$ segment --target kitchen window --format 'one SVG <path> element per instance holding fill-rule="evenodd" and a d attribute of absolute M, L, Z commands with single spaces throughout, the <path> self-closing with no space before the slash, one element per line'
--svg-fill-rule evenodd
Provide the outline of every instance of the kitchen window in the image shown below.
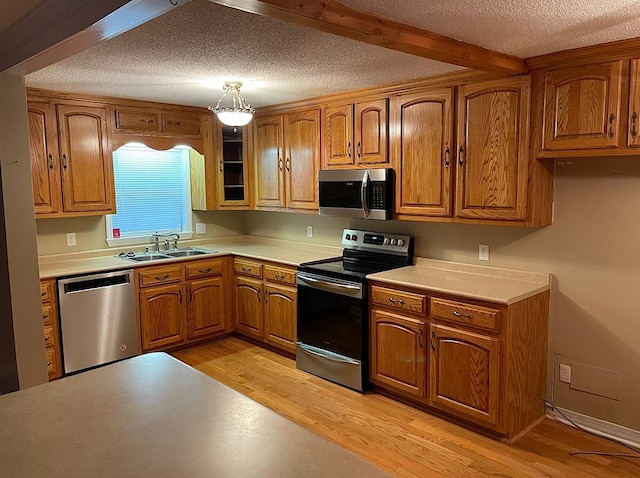
<path fill-rule="evenodd" d="M 148 243 L 151 239 L 151 235 L 157 231 L 161 233 L 179 233 L 182 237 L 190 238 L 192 233 L 192 219 L 190 189 L 189 147 L 178 146 L 166 151 L 153 150 L 145 145 L 130 143 L 113 152 L 113 161 L 116 202 L 116 214 L 106 216 L 107 243 L 111 246 L 118 246 Z"/>

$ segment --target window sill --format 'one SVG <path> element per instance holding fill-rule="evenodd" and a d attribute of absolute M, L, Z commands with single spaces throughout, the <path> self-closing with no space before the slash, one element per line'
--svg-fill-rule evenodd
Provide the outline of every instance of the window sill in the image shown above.
<path fill-rule="evenodd" d="M 143 246 L 153 244 L 152 238 L 148 235 L 144 236 L 133 237 L 117 238 L 107 238 L 106 241 L 108 247 L 115 247 L 138 246 Z M 192 239 L 193 235 L 193 232 L 180 232 L 180 240 L 185 240 Z M 163 244 L 164 240 L 161 239 L 160 243 Z"/>

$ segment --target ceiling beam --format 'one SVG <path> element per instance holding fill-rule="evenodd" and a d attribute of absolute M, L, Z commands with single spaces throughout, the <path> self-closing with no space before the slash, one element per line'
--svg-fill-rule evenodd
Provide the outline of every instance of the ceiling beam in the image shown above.
<path fill-rule="evenodd" d="M 487 72 L 507 75 L 522 74 L 528 71 L 523 59 L 501 53 L 424 30 L 419 28 L 383 18 L 348 7 L 334 0 L 209 0 L 217 4 L 306 26 L 329 33 L 417 56 Z"/>

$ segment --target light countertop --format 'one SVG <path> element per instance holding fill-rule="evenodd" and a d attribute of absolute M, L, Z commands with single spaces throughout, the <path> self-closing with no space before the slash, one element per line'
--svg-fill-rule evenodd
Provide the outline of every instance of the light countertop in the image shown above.
<path fill-rule="evenodd" d="M 550 274 L 528 272 L 506 269 L 418 258 L 415 265 L 368 275 L 367 279 L 383 282 L 391 285 L 413 287 L 435 292 L 454 295 L 464 298 L 473 299 L 508 305 L 514 303 L 550 289 Z"/>
<path fill-rule="evenodd" d="M 285 418 L 277 413 L 163 353 L 144 355 L 28 389 L 0 396 L 0 476 L 16 478 L 133 477 L 309 477 L 382 478 L 389 475 L 345 449 Z"/>

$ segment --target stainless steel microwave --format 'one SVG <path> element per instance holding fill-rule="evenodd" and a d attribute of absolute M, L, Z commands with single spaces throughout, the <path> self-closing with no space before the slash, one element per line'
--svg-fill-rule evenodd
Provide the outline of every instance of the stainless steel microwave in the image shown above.
<path fill-rule="evenodd" d="M 319 172 L 319 215 L 325 215 L 383 220 L 391 219 L 393 208 L 393 169 L 373 169 L 323 170 Z"/>

